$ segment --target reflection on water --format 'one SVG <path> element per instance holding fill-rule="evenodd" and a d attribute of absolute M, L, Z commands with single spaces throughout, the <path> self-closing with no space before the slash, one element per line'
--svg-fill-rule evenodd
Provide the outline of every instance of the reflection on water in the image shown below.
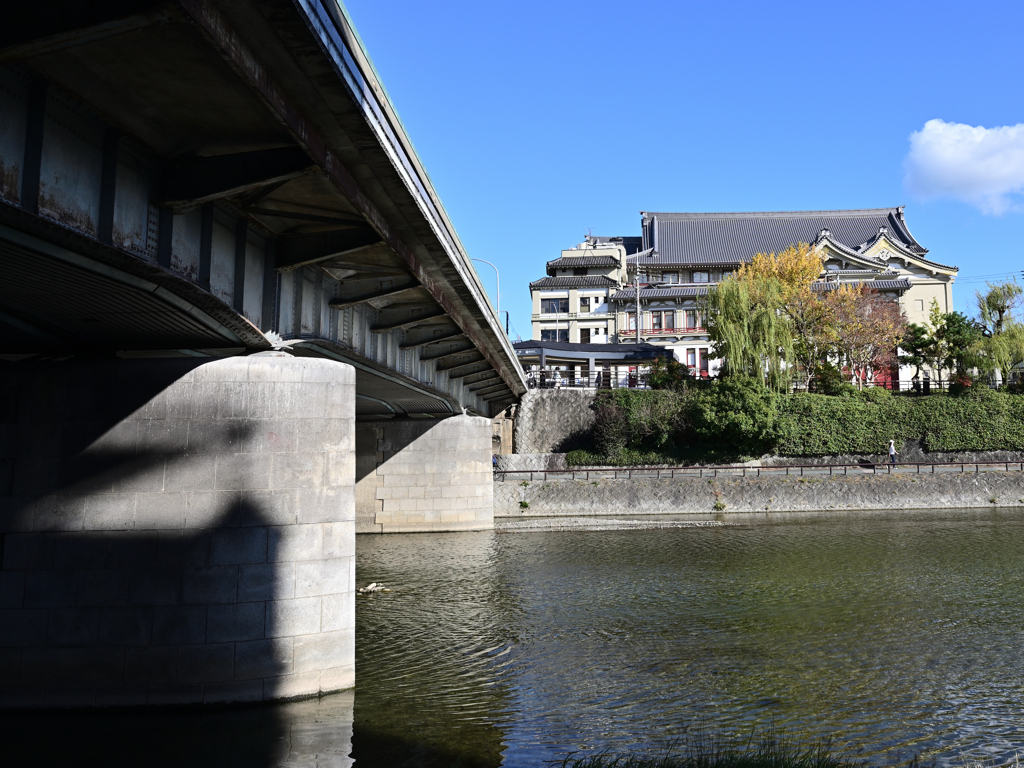
<path fill-rule="evenodd" d="M 741 736 L 772 723 L 794 741 L 808 742 L 827 735 L 874 765 L 916 755 L 957 766 L 965 758 L 1007 763 L 1024 745 L 1024 513 L 1005 511 L 731 516 L 722 527 L 580 532 L 426 534 L 359 537 L 357 551 L 359 581 L 381 581 L 393 590 L 357 600 L 357 691 L 344 694 L 272 706 L 193 710 L 0 714 L 0 766 L 179 766 L 333 768 L 356 766 L 537 766 L 575 750 L 658 750 L 694 727 Z"/>
<path fill-rule="evenodd" d="M 78 768 L 82 766 L 116 768 L 349 768 L 351 761 L 353 691 L 320 698 L 272 705 L 198 708 L 75 710 L 0 714 L 0 765 L 37 768 Z"/>
<path fill-rule="evenodd" d="M 736 526 L 642 531 L 415 535 L 359 538 L 359 581 L 383 581 L 396 591 L 359 599 L 357 606 L 357 681 L 354 758 L 393 737 L 395 764 L 537 765 L 576 749 L 651 750 L 669 745 L 695 724 L 738 736 L 772 723 L 800 742 L 828 736 L 875 762 L 916 754 L 956 763 L 961 755 L 1005 761 L 1024 747 L 1024 648 L 1024 520 L 1017 511 L 772 517 L 773 525 L 746 519 Z"/>

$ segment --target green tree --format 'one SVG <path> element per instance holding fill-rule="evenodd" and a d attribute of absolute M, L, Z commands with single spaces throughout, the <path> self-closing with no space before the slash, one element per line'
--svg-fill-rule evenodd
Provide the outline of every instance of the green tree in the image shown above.
<path fill-rule="evenodd" d="M 1024 288 L 1014 280 L 1001 283 L 987 283 L 987 291 L 983 293 L 977 290 L 975 294 L 981 322 L 992 336 L 1003 332 L 1005 324 L 1015 308 L 1019 306 L 1024 298 Z"/>
<path fill-rule="evenodd" d="M 900 343 L 900 350 L 899 361 L 901 365 L 915 366 L 915 376 L 919 378 L 921 373 L 921 366 L 926 364 L 931 357 L 931 349 L 933 341 L 930 329 L 926 326 L 913 323 L 909 323 L 905 328 L 903 337 Z"/>
<path fill-rule="evenodd" d="M 984 365 L 985 361 L 979 353 L 978 344 L 983 337 L 983 327 L 960 312 L 942 313 L 937 302 L 933 299 L 931 307 L 930 318 L 934 343 L 931 349 L 931 360 L 938 371 L 945 369 L 961 374 L 966 374 L 969 369 L 979 364 Z"/>
<path fill-rule="evenodd" d="M 664 356 L 658 355 L 650 366 L 647 375 L 647 382 L 651 389 L 680 391 L 685 388 L 688 383 L 695 379 L 688 366 L 678 362 L 674 358 L 669 360 Z"/>

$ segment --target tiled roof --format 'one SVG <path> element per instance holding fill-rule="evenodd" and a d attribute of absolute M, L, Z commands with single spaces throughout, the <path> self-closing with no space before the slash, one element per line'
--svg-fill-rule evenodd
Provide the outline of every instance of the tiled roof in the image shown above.
<path fill-rule="evenodd" d="M 549 274 L 556 270 L 562 269 L 585 268 L 611 268 L 618 267 L 619 263 L 614 257 L 608 256 L 575 256 L 573 257 L 563 257 L 547 262 L 547 269 Z"/>
<path fill-rule="evenodd" d="M 655 251 L 649 256 L 641 259 L 641 263 L 652 265 L 732 265 L 749 261 L 757 253 L 778 252 L 799 242 L 814 243 L 825 229 L 831 237 L 852 250 L 876 237 L 881 227 L 885 227 L 890 237 L 911 252 L 921 254 L 928 252 L 910 234 L 903 219 L 901 207 L 856 210 L 734 213 L 643 213 L 645 245 Z"/>
<path fill-rule="evenodd" d="M 899 272 L 886 270 L 884 271 L 867 268 L 861 269 L 828 269 L 824 271 L 826 275 L 860 274 L 872 274 L 880 276 L 898 276 Z"/>
<path fill-rule="evenodd" d="M 641 236 L 600 236 L 588 235 L 586 238 L 587 242 L 599 247 L 602 245 L 621 245 L 625 248 L 627 255 L 631 255 L 643 248 Z"/>
<path fill-rule="evenodd" d="M 911 282 L 906 278 L 894 280 L 871 280 L 861 281 L 831 282 L 819 281 L 812 284 L 812 290 L 819 292 L 835 290 L 844 285 L 865 286 L 881 291 L 890 291 L 894 290 L 905 291 L 911 287 Z"/>
<path fill-rule="evenodd" d="M 546 277 L 529 283 L 531 290 L 541 288 L 609 288 L 619 285 L 616 281 L 605 276 L 595 275 L 591 276 L 572 276 Z"/>
<path fill-rule="evenodd" d="M 709 286 L 682 286 L 673 288 L 640 288 L 640 300 L 668 298 L 690 298 L 707 295 Z M 626 287 L 612 295 L 609 300 L 615 302 L 636 301 L 636 291 L 634 287 Z"/>

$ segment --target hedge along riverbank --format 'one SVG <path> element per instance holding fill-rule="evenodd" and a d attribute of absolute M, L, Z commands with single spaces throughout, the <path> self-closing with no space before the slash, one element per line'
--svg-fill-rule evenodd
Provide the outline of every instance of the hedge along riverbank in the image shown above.
<path fill-rule="evenodd" d="M 918 441 L 926 452 L 1024 450 L 1024 396 L 991 393 L 983 397 L 955 397 L 944 395 L 878 398 L 873 402 L 857 397 L 833 397 L 821 395 L 789 395 L 779 417 L 780 435 L 776 451 L 781 455 L 798 456 L 880 453 L 879 442 L 894 439 L 899 446 L 908 441 Z"/>
<path fill-rule="evenodd" d="M 740 460 L 771 454 L 796 457 L 884 453 L 889 438 L 901 446 L 908 442 L 919 444 L 925 452 L 1024 451 L 1024 395 L 998 393 L 986 389 L 961 395 L 895 396 L 881 389 L 835 396 L 813 394 L 777 395 L 747 381 L 727 381 L 679 391 L 614 390 L 595 399 L 596 417 L 589 448 L 568 453 L 570 466 L 601 464 L 626 465 Z"/>

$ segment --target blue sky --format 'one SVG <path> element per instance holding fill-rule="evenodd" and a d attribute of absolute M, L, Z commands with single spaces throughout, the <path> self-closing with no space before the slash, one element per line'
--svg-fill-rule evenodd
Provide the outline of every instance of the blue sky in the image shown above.
<path fill-rule="evenodd" d="M 502 3 L 389 0 L 345 0 L 346 6 L 468 252 L 495 263 L 501 271 L 501 310 L 510 310 L 514 332 L 530 337 L 529 281 L 544 276 L 544 263 L 591 232 L 604 235 L 639 235 L 639 211 L 722 211 L 866 208 L 905 204 L 907 223 L 934 260 L 961 267 L 954 293 L 957 309 L 970 311 L 977 277 L 1024 270 L 1024 126 L 1024 101 L 1020 99 L 1023 5 L 1009 2 L 704 3 L 571 1 Z M 493 298 L 494 270 L 476 265 Z"/>

